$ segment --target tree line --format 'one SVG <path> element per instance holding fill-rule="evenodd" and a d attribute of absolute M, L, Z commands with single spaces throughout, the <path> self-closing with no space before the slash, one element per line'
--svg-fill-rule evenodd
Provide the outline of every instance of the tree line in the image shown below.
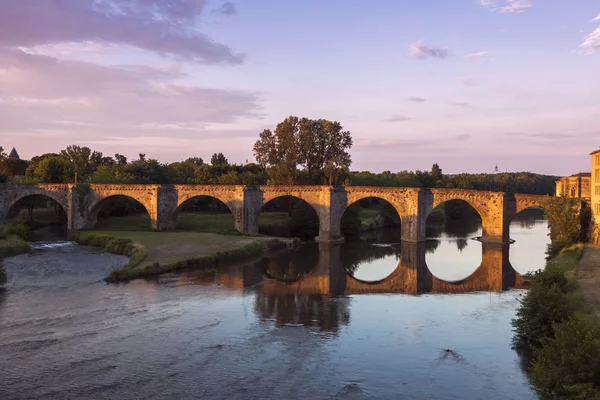
<path fill-rule="evenodd" d="M 316 120 L 291 116 L 277 125 L 274 130 L 267 129 L 261 132 L 252 150 L 257 163 L 232 164 L 222 152 L 215 153 L 207 161 L 197 156 L 173 163 L 164 163 L 140 153 L 136 159 L 130 160 L 119 153 L 111 157 L 85 146 L 71 145 L 57 153 L 47 153 L 36 156 L 28 161 L 8 157 L 0 146 L 0 182 L 25 183 L 106 183 L 171 184 L 286 185 L 323 185 L 454 188 L 514 192 L 514 193 L 553 194 L 557 177 L 526 172 L 487 174 L 469 174 L 445 175 L 437 163 L 428 171 L 408 171 L 375 173 L 367 171 L 350 171 L 352 160 L 349 152 L 353 143 L 351 133 L 343 128 L 339 122 L 320 119 Z"/>

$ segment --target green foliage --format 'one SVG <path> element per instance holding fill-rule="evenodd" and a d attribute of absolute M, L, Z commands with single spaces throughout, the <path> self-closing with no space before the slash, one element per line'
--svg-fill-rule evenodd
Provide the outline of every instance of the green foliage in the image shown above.
<path fill-rule="evenodd" d="M 4 158 L 0 158 L 0 173 L 4 173 L 11 179 L 17 176 L 24 176 L 29 165 L 28 161 L 16 158 L 12 158 L 6 157 Z"/>
<path fill-rule="evenodd" d="M 563 196 L 559 197 L 549 197 L 544 205 L 544 214 L 549 223 L 551 243 L 548 249 L 548 255 L 554 256 L 563 249 L 573 245 L 578 242 L 581 232 L 581 221 L 579 215 L 579 205 L 576 199 Z"/>
<path fill-rule="evenodd" d="M 580 314 L 576 314 L 567 321 L 553 325 L 553 336 L 548 336 L 542 339 L 542 347 L 535 350 L 534 355 L 535 360 L 531 373 L 531 379 L 533 384 L 542 396 L 575 399 L 589 399 L 600 398 L 600 328 L 597 322 Z"/>
<path fill-rule="evenodd" d="M 33 166 L 28 169 L 28 176 L 29 176 L 40 182 L 49 183 L 59 183 L 72 182 L 74 175 L 74 168 L 65 158 L 58 156 L 49 156 L 43 158 Z"/>
<path fill-rule="evenodd" d="M 31 222 L 30 218 L 25 215 L 21 214 L 11 222 L 8 227 L 8 233 L 16 236 L 23 240 L 28 240 L 31 229 Z"/>
<path fill-rule="evenodd" d="M 575 276 L 575 271 L 584 251 L 582 244 L 566 248 L 548 262 L 545 270 L 529 277 L 533 282 L 530 289 L 525 296 L 513 322 L 516 344 L 533 350 L 533 362 L 529 372 L 532 384 L 543 398 L 600 399 L 600 322 L 583 297 Z"/>
<path fill-rule="evenodd" d="M 103 157 L 102 153 L 97 151 L 93 151 L 89 148 L 75 145 L 71 145 L 60 152 L 60 156 L 71 165 L 76 175 L 78 181 L 83 181 L 90 177 L 99 166 L 112 163 L 113 162 L 111 158 Z"/>
<path fill-rule="evenodd" d="M 125 164 L 116 163 L 118 164 L 112 166 L 104 165 L 100 166 L 90 177 L 90 182 L 96 184 L 130 184 L 135 182 L 135 178 L 132 174 L 127 172 L 124 168 Z"/>
<path fill-rule="evenodd" d="M 355 236 L 360 235 L 361 231 L 361 220 L 359 212 L 360 205 L 356 203 L 351 206 L 347 208 L 342 217 L 341 226 L 341 231 L 342 235 L 347 236 Z"/>
<path fill-rule="evenodd" d="M 315 238 L 319 233 L 319 219 L 313 207 L 304 201 L 294 199 L 290 211 L 291 222 L 290 231 L 291 236 L 303 238 Z"/>
<path fill-rule="evenodd" d="M 580 234 L 579 241 L 583 243 L 587 243 L 591 241 L 593 215 L 591 207 L 585 202 L 581 202 L 581 208 L 579 213 L 580 223 Z"/>
<path fill-rule="evenodd" d="M 568 299 L 558 286 L 554 284 L 548 287 L 535 279 L 525 297 L 521 301 L 521 305 L 517 312 L 516 317 L 512 322 L 514 328 L 517 345 L 524 345 L 534 347 L 539 346 L 543 338 L 553 335 L 552 327 L 554 323 L 562 322 L 568 318 L 573 311 L 569 305 Z"/>
<path fill-rule="evenodd" d="M 5 259 L 3 258 L 19 255 L 28 252 L 30 248 L 28 243 L 14 236 L 8 236 L 6 239 L 0 240 L 0 260 Z"/>
<path fill-rule="evenodd" d="M 315 120 L 290 116 L 278 124 L 274 132 L 270 130 L 263 130 L 253 148 L 256 161 L 268 171 L 270 184 L 318 184 L 339 185 L 345 181 L 351 162 L 351 158 L 348 152 L 352 145 L 352 140 L 350 132 L 344 131 L 340 123 L 321 119 Z M 305 181 L 299 180 L 303 175 L 298 168 L 305 170 Z"/>

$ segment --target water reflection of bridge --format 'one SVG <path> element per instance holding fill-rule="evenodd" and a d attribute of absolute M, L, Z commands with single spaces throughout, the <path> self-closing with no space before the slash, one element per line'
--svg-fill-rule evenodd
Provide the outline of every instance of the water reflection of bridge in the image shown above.
<path fill-rule="evenodd" d="M 219 271 L 209 280 L 233 288 L 243 288 L 262 284 L 256 289 L 260 292 L 278 294 L 301 294 L 338 295 L 368 294 L 372 293 L 389 294 L 393 293 L 414 295 L 427 293 L 450 294 L 481 291 L 498 292 L 512 288 L 521 288 L 524 280 L 512 267 L 509 261 L 509 245 L 482 243 L 482 256 L 480 265 L 471 275 L 460 281 L 448 282 L 435 277 L 430 271 L 425 260 L 426 243 L 402 243 L 399 261 L 396 268 L 388 277 L 376 282 L 363 282 L 351 276 L 346 269 L 349 260 L 342 259 L 342 245 L 319 244 L 318 256 L 308 261 L 315 266 L 304 275 L 299 270 L 291 274 L 293 278 L 278 277 L 267 272 L 277 267 L 285 269 L 294 269 L 293 260 L 303 257 L 311 259 L 309 254 L 293 254 L 283 262 L 282 266 L 281 258 L 273 257 L 239 267 L 230 267 Z"/>
<path fill-rule="evenodd" d="M 446 282 L 433 276 L 427 266 L 425 259 L 425 243 L 402 243 L 398 265 L 391 275 L 381 281 L 372 283 L 362 282 L 352 277 L 348 272 L 348 257 L 342 257 L 343 246 L 322 244 L 309 250 L 305 248 L 298 253 L 284 253 L 242 266 L 231 266 L 212 271 L 192 271 L 181 276 L 181 282 L 187 284 L 218 284 L 231 289 L 248 290 L 254 294 L 254 311 L 260 320 L 282 326 L 294 324 L 315 328 L 323 334 L 337 334 L 341 326 L 348 324 L 350 319 L 350 301 L 346 295 L 399 293 L 413 295 L 428 293 L 449 294 L 483 291 L 499 292 L 513 287 L 518 288 L 522 286 L 522 279 L 509 263 L 508 245 L 482 244 L 482 260 L 480 266 L 468 277 L 458 282 Z M 375 253 L 362 252 L 360 258 L 354 261 L 362 262 L 373 257 L 378 257 Z"/>

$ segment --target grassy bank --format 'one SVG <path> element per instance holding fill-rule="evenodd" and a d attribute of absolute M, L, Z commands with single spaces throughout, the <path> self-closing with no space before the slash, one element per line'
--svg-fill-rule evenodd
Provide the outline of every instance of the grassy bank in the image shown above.
<path fill-rule="evenodd" d="M 101 247 L 112 253 L 121 254 L 131 257 L 129 263 L 119 270 L 115 270 L 106 278 L 106 282 L 116 282 L 153 276 L 186 268 L 213 267 L 223 262 L 229 262 L 260 255 L 265 249 L 281 248 L 293 245 L 295 241 L 264 237 L 230 236 L 197 232 L 153 232 L 131 231 L 74 232 L 70 238 L 81 244 Z"/>
<path fill-rule="evenodd" d="M 534 276 L 529 290 L 522 300 L 513 323 L 515 334 L 515 344 L 517 348 L 531 350 L 533 355 L 531 367 L 529 372 L 532 385 L 543 398 L 562 398 L 593 399 L 600 398 L 600 321 L 592 306 L 587 302 L 578 280 L 578 267 L 586 248 L 582 245 L 577 245 L 564 250 L 560 254 L 548 261 L 546 269 Z"/>
<path fill-rule="evenodd" d="M 6 283 L 8 279 L 7 273 L 2 265 L 2 260 L 5 258 L 22 254 L 27 253 L 30 249 L 28 244 L 24 241 L 13 235 L 7 235 L 1 232 L 0 233 L 0 285 Z"/>
<path fill-rule="evenodd" d="M 190 232 L 202 232 L 222 234 L 239 234 L 234 227 L 234 216 L 230 213 L 215 213 L 185 212 L 178 215 L 176 230 Z M 151 231 L 150 218 L 146 213 L 117 217 L 112 217 L 99 220 L 94 230 L 105 231 Z M 270 212 L 268 213 L 262 213 L 259 218 L 259 229 L 266 229 L 270 227 L 283 227 L 289 224 L 289 218 L 287 213 L 277 212 Z"/>

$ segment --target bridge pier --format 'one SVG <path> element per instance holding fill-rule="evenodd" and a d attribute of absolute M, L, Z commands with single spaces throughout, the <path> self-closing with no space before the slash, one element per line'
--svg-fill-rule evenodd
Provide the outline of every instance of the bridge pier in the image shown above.
<path fill-rule="evenodd" d="M 403 207 L 396 207 L 400 208 L 401 230 L 401 239 L 403 242 L 416 243 L 425 242 L 426 238 L 426 221 L 430 211 L 431 211 L 432 195 L 430 191 L 426 189 L 409 191 L 405 195 Z"/>
<path fill-rule="evenodd" d="M 258 186 L 245 186 L 243 189 L 241 201 L 237 201 L 235 205 L 231 208 L 234 215 L 234 225 L 236 230 L 241 233 L 252 234 L 258 234 L 259 232 L 258 220 L 263 202 L 263 193 Z"/>
<path fill-rule="evenodd" d="M 315 239 L 316 242 L 323 243 L 340 243 L 344 241 L 341 231 L 341 219 L 346 207 L 347 199 L 346 191 L 340 187 L 324 187 L 319 196 L 318 203 L 312 205 L 317 211 L 319 219 L 319 234 Z"/>

